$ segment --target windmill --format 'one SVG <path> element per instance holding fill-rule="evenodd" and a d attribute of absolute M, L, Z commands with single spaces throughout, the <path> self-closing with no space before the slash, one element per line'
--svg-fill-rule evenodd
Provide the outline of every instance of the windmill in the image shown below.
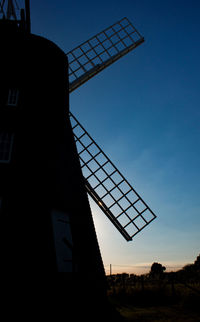
<path fill-rule="evenodd" d="M 19 261 L 21 269 L 40 271 L 82 273 L 76 285 L 83 282 L 82 274 L 86 283 L 97 289 L 105 288 L 104 279 L 104 271 L 87 195 L 89 194 L 107 217 L 128 242 L 156 218 L 155 214 L 75 117 L 69 110 L 68 96 L 73 91 L 113 63 L 143 43 L 144 39 L 126 17 L 96 35 L 66 54 L 50 41 L 30 33 L 30 12 L 29 1 L 25 0 L 25 10 L 14 0 L 2 0 L 0 4 L 1 9 L 0 32 L 2 45 L 1 56 L 2 67 L 1 74 L 5 84 L 1 87 L 0 110 L 0 210 L 4 228 L 2 232 L 8 247 L 13 250 L 12 261 Z M 12 265 L 8 254 L 3 252 L 5 270 Z M 65 279 L 69 288 L 71 277 L 65 274 Z M 69 79 L 66 75 L 69 70 Z"/>

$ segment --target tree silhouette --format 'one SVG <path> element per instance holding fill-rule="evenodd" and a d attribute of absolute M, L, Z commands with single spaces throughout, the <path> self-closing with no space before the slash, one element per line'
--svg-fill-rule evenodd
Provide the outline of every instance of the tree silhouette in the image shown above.
<path fill-rule="evenodd" d="M 162 266 L 162 264 L 155 262 L 154 262 L 151 267 L 150 275 L 154 277 L 157 276 L 161 276 L 164 272 L 166 269 L 166 267 Z"/>
<path fill-rule="evenodd" d="M 197 257 L 196 262 L 195 260 L 194 265 L 196 269 L 200 269 L 200 253 Z"/>

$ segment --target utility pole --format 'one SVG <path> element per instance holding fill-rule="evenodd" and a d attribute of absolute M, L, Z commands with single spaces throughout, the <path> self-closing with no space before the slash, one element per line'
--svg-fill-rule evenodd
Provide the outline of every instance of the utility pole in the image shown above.
<path fill-rule="evenodd" d="M 110 277 L 112 274 L 112 264 L 110 264 Z"/>

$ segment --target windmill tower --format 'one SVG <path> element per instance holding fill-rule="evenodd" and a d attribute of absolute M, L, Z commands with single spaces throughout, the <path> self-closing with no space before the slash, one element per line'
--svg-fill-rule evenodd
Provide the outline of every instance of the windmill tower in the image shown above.
<path fill-rule="evenodd" d="M 92 138 L 69 109 L 69 94 L 107 67 L 143 43 L 144 39 L 129 21 L 125 18 L 96 35 L 73 50 L 66 54 L 53 43 L 46 39 L 30 33 L 30 15 L 29 0 L 25 1 L 25 9 L 19 8 L 16 0 L 0 1 L 1 10 L 0 31 L 2 49 L 0 53 L 2 65 L 1 76 L 4 85 L 1 87 L 0 104 L 0 206 L 2 234 L 6 246 L 2 250 L 2 264 L 4 271 L 33 272 L 41 273 L 66 272 L 60 279 L 69 290 L 82 285 L 99 294 L 103 294 L 105 290 L 104 270 L 97 240 L 87 193 L 90 195 L 126 240 L 129 241 L 156 217 L 154 213 Z"/>

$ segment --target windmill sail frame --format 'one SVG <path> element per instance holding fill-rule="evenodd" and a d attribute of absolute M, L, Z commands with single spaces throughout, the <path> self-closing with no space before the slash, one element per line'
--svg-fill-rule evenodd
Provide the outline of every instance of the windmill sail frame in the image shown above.
<path fill-rule="evenodd" d="M 108 157 L 96 143 L 72 113 L 70 111 L 70 118 L 79 156 L 79 157 L 87 191 L 89 194 L 126 240 L 129 241 L 138 233 L 157 217 L 154 213 L 116 167 Z"/>
<path fill-rule="evenodd" d="M 131 51 L 144 42 L 144 39 L 132 24 L 126 17 L 121 20 L 97 34 L 71 51 L 66 54 L 68 58 L 69 62 L 69 92 L 71 92 L 86 82 L 107 67 Z"/>

